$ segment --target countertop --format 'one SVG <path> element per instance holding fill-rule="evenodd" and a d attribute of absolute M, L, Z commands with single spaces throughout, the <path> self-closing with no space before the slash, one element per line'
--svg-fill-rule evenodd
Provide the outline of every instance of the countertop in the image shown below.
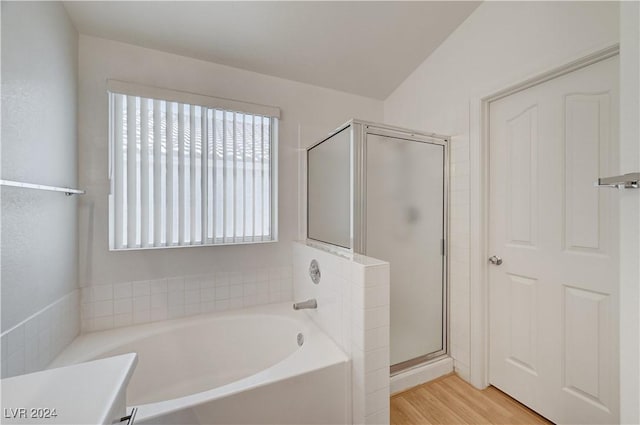
<path fill-rule="evenodd" d="M 2 392 L 1 398 L 2 402 L 1 423 L 6 424 L 111 424 L 115 420 L 111 416 L 117 413 L 116 405 L 123 403 L 125 391 L 137 363 L 137 356 L 134 352 L 127 354 L 9 378 L 1 380 L 0 384 Z"/>

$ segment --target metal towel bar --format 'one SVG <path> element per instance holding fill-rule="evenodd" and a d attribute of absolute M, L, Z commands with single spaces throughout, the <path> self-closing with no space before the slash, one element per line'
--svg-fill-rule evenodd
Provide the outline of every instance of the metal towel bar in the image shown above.
<path fill-rule="evenodd" d="M 85 191 L 71 188 L 50 186 L 21 182 L 9 180 L 0 180 L 0 185 L 5 186 L 24 188 L 41 190 L 59 192 L 65 193 L 67 196 L 83 194 L 85 193 Z"/>

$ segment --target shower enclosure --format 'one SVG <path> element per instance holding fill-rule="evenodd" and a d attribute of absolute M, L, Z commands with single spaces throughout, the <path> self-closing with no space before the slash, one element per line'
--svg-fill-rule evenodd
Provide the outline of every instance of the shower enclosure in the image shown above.
<path fill-rule="evenodd" d="M 448 140 L 445 136 L 423 133 L 361 121 L 353 120 L 340 127 L 323 140 L 307 149 L 307 239 L 387 261 L 391 264 L 391 280 L 390 335 L 392 374 L 423 364 L 447 353 L 447 262 Z"/>

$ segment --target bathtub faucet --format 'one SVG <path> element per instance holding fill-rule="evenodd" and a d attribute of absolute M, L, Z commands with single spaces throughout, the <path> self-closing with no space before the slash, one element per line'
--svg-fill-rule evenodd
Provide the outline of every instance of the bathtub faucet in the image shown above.
<path fill-rule="evenodd" d="M 307 309 L 316 309 L 317 307 L 317 303 L 316 299 L 310 299 L 305 301 L 296 303 L 293 304 L 293 308 L 294 310 Z"/>

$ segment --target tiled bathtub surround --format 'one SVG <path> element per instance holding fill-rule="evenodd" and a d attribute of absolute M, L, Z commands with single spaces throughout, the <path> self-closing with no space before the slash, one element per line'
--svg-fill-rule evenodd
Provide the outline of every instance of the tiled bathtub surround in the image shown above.
<path fill-rule="evenodd" d="M 75 290 L 25 320 L 0 336 L 2 378 L 38 371 L 46 368 L 49 364 L 78 334 L 80 330 L 78 290 Z"/>
<path fill-rule="evenodd" d="M 388 263 L 359 255 L 347 258 L 301 243 L 293 243 L 293 276 L 295 301 L 302 301 L 314 297 L 318 303 L 317 310 L 304 310 L 352 359 L 351 383 L 352 391 L 352 419 L 354 424 L 389 424 L 389 300 L 390 295 Z M 321 273 L 320 283 L 316 286 L 310 279 L 308 270 L 312 258 L 318 261 Z"/>
<path fill-rule="evenodd" d="M 291 266 L 249 269 L 242 271 L 226 271 L 194 276 L 176 277 L 146 281 L 126 282 L 81 287 L 81 305 L 82 331 L 87 332 L 194 315 L 291 300 L 292 296 L 292 275 Z"/>

